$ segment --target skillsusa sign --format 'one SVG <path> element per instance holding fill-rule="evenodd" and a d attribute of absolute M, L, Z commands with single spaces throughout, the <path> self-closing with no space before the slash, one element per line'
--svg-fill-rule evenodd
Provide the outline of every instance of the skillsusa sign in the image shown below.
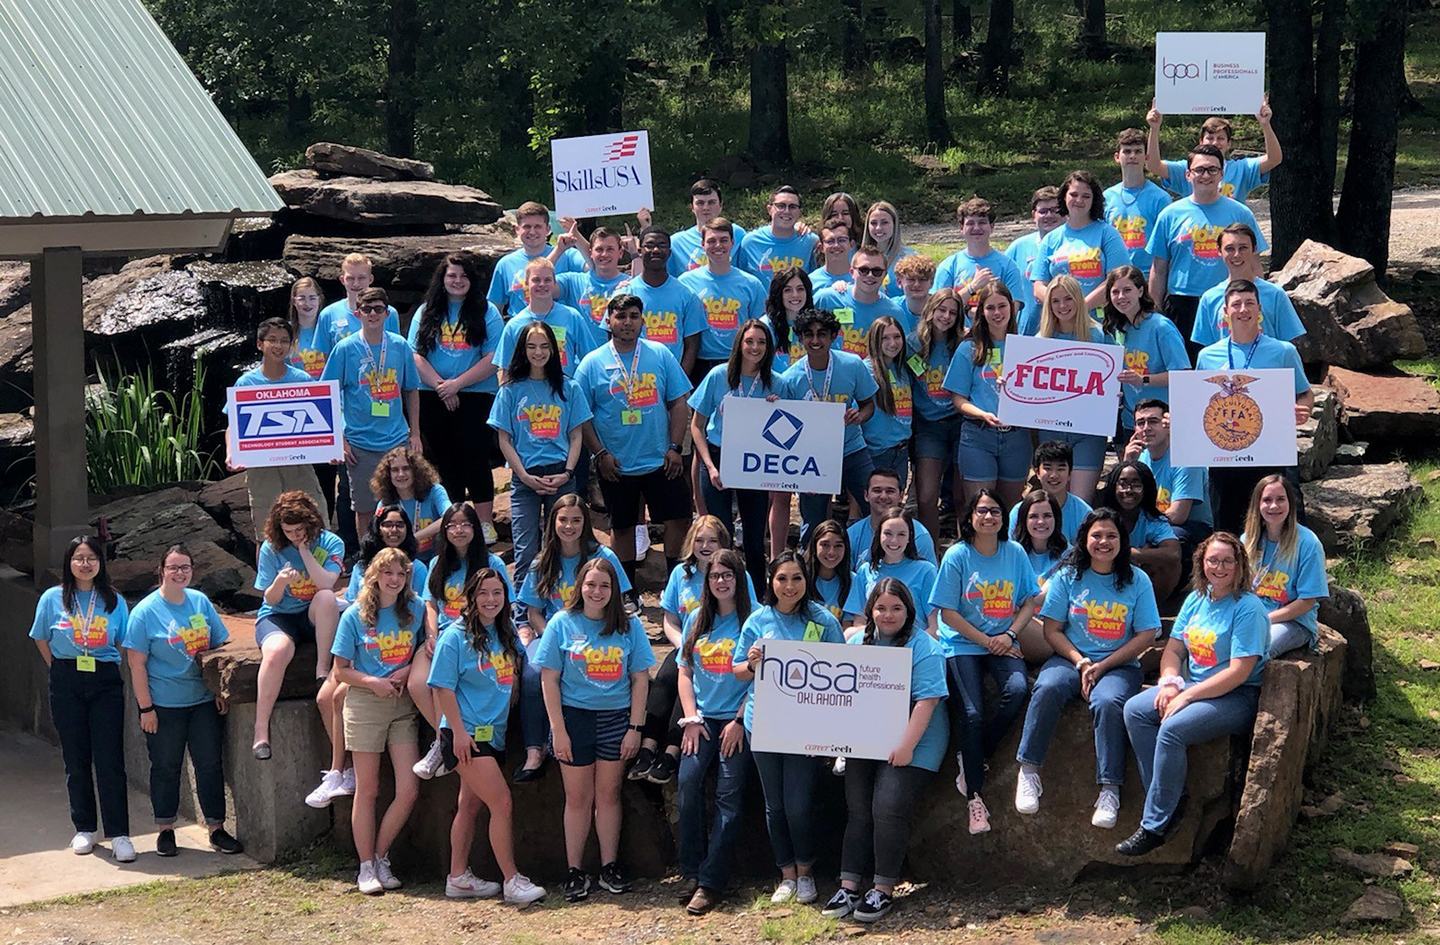
<path fill-rule="evenodd" d="M 1026 336 L 1011 335 L 1006 339 L 1003 378 L 999 400 L 999 417 L 1006 425 L 1077 434 L 1108 435 L 1113 432 L 1120 387 L 1117 377 L 1123 366 L 1123 347 Z"/>
<path fill-rule="evenodd" d="M 231 457 L 236 467 L 263 467 L 330 462 L 343 460 L 342 420 L 336 380 L 304 384 L 234 387 L 227 389 Z"/>
<path fill-rule="evenodd" d="M 1265 32 L 1162 32 L 1156 34 L 1155 89 L 1156 107 L 1165 114 L 1256 114 L 1263 104 L 1265 65 Z"/>
<path fill-rule="evenodd" d="M 723 487 L 776 491 L 833 494 L 840 489 L 843 465 L 845 405 L 840 403 L 783 400 L 773 401 L 729 395 L 722 400 L 723 421 L 720 470 Z"/>
<path fill-rule="evenodd" d="M 631 213 L 654 205 L 648 132 L 644 130 L 583 137 L 551 140 L 554 207 L 558 216 L 589 217 Z"/>

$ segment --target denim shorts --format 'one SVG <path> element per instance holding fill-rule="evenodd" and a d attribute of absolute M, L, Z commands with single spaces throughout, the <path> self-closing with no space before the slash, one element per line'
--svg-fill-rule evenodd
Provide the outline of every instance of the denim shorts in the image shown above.
<path fill-rule="evenodd" d="M 593 764 L 598 760 L 617 762 L 621 760 L 622 741 L 629 730 L 629 709 L 593 710 L 570 706 L 562 706 L 562 713 L 571 743 L 572 762 L 564 763 L 574 767 L 585 767 Z"/>
<path fill-rule="evenodd" d="M 961 434 L 962 418 L 957 414 L 944 420 L 936 421 L 917 421 L 912 425 L 914 448 L 916 459 L 926 458 L 944 460 L 957 456 Z"/>
<path fill-rule="evenodd" d="M 1043 431 L 1040 437 L 1041 441 L 1055 440 L 1067 443 L 1073 448 L 1073 468 L 1077 470 L 1098 471 L 1103 468 L 1108 438 L 1104 436 L 1052 431 Z"/>
<path fill-rule="evenodd" d="M 966 420 L 962 428 L 958 453 L 958 462 L 965 480 L 975 482 L 995 481 L 1023 482 L 1028 476 L 1032 452 L 1030 429 L 1014 427 L 1004 430 L 990 428 L 980 423 Z"/>
<path fill-rule="evenodd" d="M 256 646 L 262 645 L 265 639 L 275 633 L 280 633 L 289 637 L 294 644 L 315 643 L 315 629 L 309 618 L 307 611 L 284 613 L 273 611 L 256 620 L 254 628 L 254 635 Z"/>

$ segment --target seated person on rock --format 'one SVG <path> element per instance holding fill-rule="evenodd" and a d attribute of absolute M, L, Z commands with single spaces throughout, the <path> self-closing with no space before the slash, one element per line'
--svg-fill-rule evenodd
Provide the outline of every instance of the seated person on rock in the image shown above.
<path fill-rule="evenodd" d="M 1179 583 L 1181 572 L 1180 543 L 1170 523 L 1159 511 L 1156 504 L 1157 490 L 1155 479 L 1148 467 L 1137 461 L 1127 460 L 1114 467 L 1102 482 L 1097 498 L 1097 506 L 1114 510 L 1127 533 L 1131 548 L 1131 560 L 1148 574 L 1153 584 L 1157 600 L 1163 602 L 1169 597 Z"/>
<path fill-rule="evenodd" d="M 1299 488 L 1282 475 L 1271 474 L 1255 486 L 1246 520 L 1246 533 L 1241 537 L 1254 568 L 1253 589 L 1267 610 L 1270 623 L 1269 657 L 1274 658 L 1301 647 L 1313 653 L 1318 643 L 1318 603 L 1329 595 L 1324 548 L 1314 532 L 1298 522 Z"/>

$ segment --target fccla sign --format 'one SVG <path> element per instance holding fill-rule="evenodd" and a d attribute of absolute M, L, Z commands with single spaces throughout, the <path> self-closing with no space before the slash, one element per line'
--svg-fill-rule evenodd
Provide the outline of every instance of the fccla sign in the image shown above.
<path fill-rule="evenodd" d="M 1120 388 L 1117 376 L 1122 367 L 1124 350 L 1118 346 L 1085 343 L 1012 335 L 1007 338 L 998 413 L 1001 420 L 1008 425 L 1081 434 L 1106 435 L 1113 431 L 1115 411 Z"/>

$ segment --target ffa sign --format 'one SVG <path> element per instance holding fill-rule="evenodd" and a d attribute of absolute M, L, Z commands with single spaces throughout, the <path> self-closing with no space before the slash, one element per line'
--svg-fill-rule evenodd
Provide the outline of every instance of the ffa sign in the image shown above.
<path fill-rule="evenodd" d="M 723 412 L 721 477 L 724 487 L 810 493 L 833 494 L 840 489 L 843 463 L 845 405 L 839 403 L 779 400 L 774 402 L 731 395 L 724 398 L 719 409 Z"/>
<path fill-rule="evenodd" d="M 227 411 L 230 418 L 229 434 L 235 465 L 245 467 L 266 467 L 329 462 L 343 460 L 342 417 L 338 397 L 338 382 L 325 382 L 268 386 L 232 387 L 227 390 Z"/>
<path fill-rule="evenodd" d="M 1117 376 L 1123 365 L 1124 349 L 1114 345 L 1102 345 L 1026 336 L 1010 335 L 1005 344 L 1004 382 L 1000 391 L 998 416 L 1007 425 L 1078 434 L 1108 435 L 1112 433 L 1120 387 Z"/>
<path fill-rule="evenodd" d="M 648 132 L 638 131 L 551 140 L 554 206 L 558 216 L 589 217 L 631 213 L 654 205 Z"/>
<path fill-rule="evenodd" d="M 1254 114 L 1260 110 L 1264 98 L 1265 33 L 1162 32 L 1156 34 L 1155 89 L 1156 107 L 1164 114 L 1211 114 L 1215 113 Z"/>
<path fill-rule="evenodd" d="M 1178 466 L 1274 466 L 1289 467 L 1297 463 L 1297 443 L 1295 417 L 1294 372 L 1289 369 L 1170 372 L 1170 410 L 1172 431 L 1185 431 L 1185 436 L 1172 435 L 1171 462 Z"/>

